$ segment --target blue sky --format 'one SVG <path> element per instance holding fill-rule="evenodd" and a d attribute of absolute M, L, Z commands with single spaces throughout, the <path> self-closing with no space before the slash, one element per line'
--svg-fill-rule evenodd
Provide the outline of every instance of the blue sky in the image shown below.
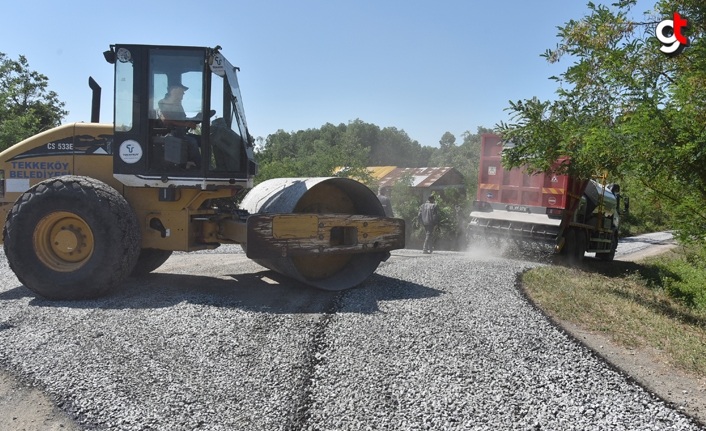
<path fill-rule="evenodd" d="M 239 78 L 251 135 L 264 137 L 281 129 L 287 131 L 316 128 L 326 123 L 340 124 L 357 119 L 380 126 L 401 129 L 422 145 L 435 146 L 446 131 L 453 133 L 460 144 L 464 131 L 475 132 L 478 126 L 492 127 L 507 118 L 508 101 L 534 97 L 553 99 L 557 84 L 547 78 L 562 72 L 570 63 L 549 64 L 539 55 L 558 43 L 556 28 L 587 13 L 586 0 L 500 0 L 494 1 L 452 0 L 347 0 L 171 1 L 42 1 L 26 3 L 21 1 L 4 10 L 0 30 L 0 50 L 11 58 L 26 55 L 31 68 L 49 77 L 50 89 L 56 91 L 70 112 L 65 122 L 90 121 L 90 91 L 86 82 L 91 75 L 103 86 L 102 121 L 112 122 L 112 69 L 101 54 L 113 43 L 126 43 L 207 46 L 222 45 L 222 53 L 241 70 Z M 639 1 L 638 8 L 650 9 L 655 2 Z"/>

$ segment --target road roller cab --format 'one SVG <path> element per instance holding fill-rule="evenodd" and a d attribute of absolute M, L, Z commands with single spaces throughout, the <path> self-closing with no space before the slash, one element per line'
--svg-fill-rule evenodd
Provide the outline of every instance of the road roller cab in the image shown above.
<path fill-rule="evenodd" d="M 160 191 L 162 200 L 176 199 L 174 190 L 178 187 L 195 187 L 203 189 L 229 187 L 236 191 L 251 188 L 257 169 L 253 152 L 253 140 L 249 133 L 237 78 L 237 69 L 215 48 L 126 45 L 113 45 L 103 56 L 115 66 L 114 141 L 115 147 L 113 165 L 115 177 L 126 186 L 165 189 Z"/>
<path fill-rule="evenodd" d="M 355 286 L 367 278 L 391 250 L 404 247 L 404 221 L 386 217 L 376 195 L 363 184 L 344 178 L 300 178 L 267 180 L 253 189 L 257 168 L 237 78 L 238 70 L 220 52 L 220 48 L 131 45 L 115 44 L 103 56 L 115 69 L 113 124 L 98 124 L 100 87 L 90 79 L 94 94 L 92 122 L 65 125 L 29 138 L 0 153 L 0 211 L 7 216 L 3 232 L 4 247 L 10 266 L 24 285 L 40 295 L 56 299 L 76 299 L 103 296 L 120 285 L 127 276 L 142 276 L 161 266 L 174 251 L 192 251 L 217 248 L 224 243 L 241 244 L 249 257 L 266 267 L 321 289 L 338 290 Z"/>

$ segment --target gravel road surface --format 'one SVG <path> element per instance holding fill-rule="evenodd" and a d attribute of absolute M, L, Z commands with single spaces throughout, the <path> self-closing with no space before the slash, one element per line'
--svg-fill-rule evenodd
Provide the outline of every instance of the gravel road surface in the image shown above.
<path fill-rule="evenodd" d="M 36 297 L 14 278 L 3 256 L 0 260 L 0 366 L 45 391 L 84 429 L 137 430 L 511 430 L 698 430 L 697 424 L 609 366 L 548 321 L 542 313 L 530 305 L 516 286 L 519 274 L 537 263 L 450 252 L 396 251 L 363 286 L 342 293 L 322 292 L 288 281 L 250 261 L 235 249 L 225 248 L 210 254 L 174 254 L 158 272 L 141 280 L 130 280 L 121 293 L 97 301 L 52 302 Z"/>
<path fill-rule="evenodd" d="M 621 238 L 616 251 L 616 259 L 623 260 L 628 260 L 625 258 L 631 258 L 637 255 L 653 254 L 662 252 L 676 244 L 672 232 L 655 232 L 631 237 Z"/>

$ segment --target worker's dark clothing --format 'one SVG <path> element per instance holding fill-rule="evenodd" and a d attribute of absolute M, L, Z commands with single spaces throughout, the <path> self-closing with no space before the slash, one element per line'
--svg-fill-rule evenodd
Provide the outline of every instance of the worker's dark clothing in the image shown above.
<path fill-rule="evenodd" d="M 159 110 L 163 118 L 168 120 L 179 121 L 194 121 L 192 120 L 188 120 L 186 114 L 182 105 L 180 102 L 173 102 L 166 99 L 163 99 L 158 102 Z"/>
<path fill-rule="evenodd" d="M 170 123 L 171 135 L 182 139 L 187 142 L 187 159 L 192 162 L 198 167 L 200 166 L 202 159 L 200 151 L 200 136 L 194 134 L 188 133 L 189 126 L 187 124 L 196 120 L 187 118 L 181 102 L 171 102 L 165 99 L 161 99 L 158 103 L 162 119 L 169 122 L 173 121 L 184 122 L 183 126 Z"/>
<path fill-rule="evenodd" d="M 393 212 L 390 198 L 387 196 L 379 193 L 378 198 L 384 210 L 386 218 L 387 217 L 393 217 Z"/>
<path fill-rule="evenodd" d="M 432 202 L 426 202 L 420 206 L 418 217 L 420 223 L 424 226 L 426 235 L 423 247 L 423 253 L 431 253 L 433 246 L 433 232 L 439 218 L 438 213 L 438 208 L 436 204 Z"/>

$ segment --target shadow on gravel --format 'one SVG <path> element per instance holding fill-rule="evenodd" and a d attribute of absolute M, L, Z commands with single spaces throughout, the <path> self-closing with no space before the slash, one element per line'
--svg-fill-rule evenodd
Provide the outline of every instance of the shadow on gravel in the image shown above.
<path fill-rule="evenodd" d="M 611 278 L 622 278 L 632 275 L 637 274 L 641 279 L 645 280 L 650 288 L 660 289 L 664 287 L 663 282 L 664 277 L 668 277 L 678 281 L 682 278 L 677 274 L 667 269 L 652 265 L 628 261 L 615 260 L 611 262 L 606 262 L 599 259 L 586 257 L 579 268 L 585 271 L 596 273 Z"/>
<path fill-rule="evenodd" d="M 255 273 L 232 274 L 222 277 L 216 277 L 182 274 L 154 273 L 138 279 L 130 278 L 114 293 L 106 297 L 92 300 L 72 301 L 53 301 L 41 298 L 22 285 L 0 293 L 0 301 L 32 297 L 28 305 L 39 307 L 60 307 L 84 309 L 136 309 L 167 308 L 183 302 L 220 308 L 235 308 L 255 312 L 282 314 L 324 313 L 329 309 L 331 303 L 349 295 L 364 295 L 367 299 L 363 305 L 352 310 L 339 310 L 339 312 L 377 312 L 377 301 L 423 298 L 437 296 L 442 292 L 427 287 L 375 274 L 360 286 L 343 292 L 319 290 L 271 271 L 265 270 Z"/>
<path fill-rule="evenodd" d="M 383 301 L 410 300 L 432 298 L 442 295 L 443 291 L 407 281 L 389 277 L 377 274 L 373 274 L 360 286 L 347 292 L 343 299 L 343 308 L 339 311 L 369 314 L 379 311 L 378 304 Z"/>
<path fill-rule="evenodd" d="M 7 300 L 15 300 L 27 297 L 32 297 L 36 295 L 31 291 L 22 285 L 19 286 L 6 291 L 0 292 L 0 301 Z"/>
<path fill-rule="evenodd" d="M 444 292 L 439 290 L 415 283 L 385 276 L 377 274 L 373 274 L 364 284 L 361 288 L 370 289 L 372 293 L 377 299 L 389 301 L 396 300 L 419 299 L 431 298 L 439 296 Z"/>
<path fill-rule="evenodd" d="M 222 308 L 236 308 L 255 312 L 278 313 L 322 313 L 337 293 L 317 290 L 268 270 L 255 273 L 231 274 L 219 277 L 186 274 L 154 273 L 138 278 L 130 278 L 119 287 L 117 291 L 105 297 L 92 300 L 70 301 L 51 301 L 37 296 L 29 302 L 29 306 L 98 309 L 135 309 L 166 308 L 182 303 L 196 304 Z M 23 286 L 17 289 L 26 290 Z"/>

